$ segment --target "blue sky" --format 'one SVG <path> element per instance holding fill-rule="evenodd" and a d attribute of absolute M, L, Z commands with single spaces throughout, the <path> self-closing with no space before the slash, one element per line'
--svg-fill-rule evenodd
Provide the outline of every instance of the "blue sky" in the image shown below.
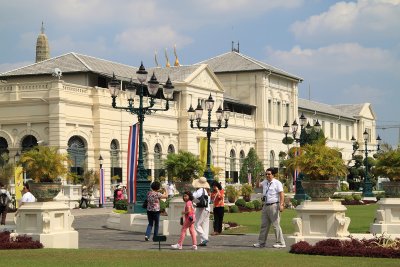
<path fill-rule="evenodd" d="M 43 20 L 45 24 L 45 32 L 49 38 L 52 57 L 71 52 L 75 52 L 136 66 L 143 60 L 145 66 L 154 66 L 154 51 L 157 50 L 159 64 L 165 64 L 164 49 L 168 49 L 169 59 L 173 62 L 173 46 L 176 45 L 181 65 L 192 64 L 231 50 L 231 41 L 240 42 L 240 52 L 304 78 L 304 82 L 300 86 L 300 97 L 330 104 L 342 104 L 368 102 L 373 104 L 378 125 L 400 125 L 400 87 L 400 0 L 364 0 L 342 1 L 318 0 L 181 0 L 113 0 L 65 0 L 61 1 L 47 0 L 0 0 L 0 32 L 2 36 L 0 44 L 0 72 L 33 63 L 35 56 L 35 43 Z M 395 146 L 399 138 L 399 128 L 377 131 L 385 141 Z"/>

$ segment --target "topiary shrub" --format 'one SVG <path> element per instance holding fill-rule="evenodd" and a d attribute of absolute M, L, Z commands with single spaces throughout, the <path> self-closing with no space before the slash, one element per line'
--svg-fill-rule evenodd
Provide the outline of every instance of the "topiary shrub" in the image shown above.
<path fill-rule="evenodd" d="M 348 195 L 344 196 L 344 201 L 346 202 L 350 202 L 354 200 L 354 199 L 353 195 Z"/>
<path fill-rule="evenodd" d="M 260 210 L 262 207 L 262 202 L 259 200 L 253 200 L 252 202 L 254 206 L 255 211 L 256 210 Z"/>
<path fill-rule="evenodd" d="M 254 206 L 253 202 L 246 202 L 245 204 L 245 208 L 249 209 L 250 210 L 254 210 Z"/>
<path fill-rule="evenodd" d="M 118 210 L 127 210 L 128 206 L 128 204 L 127 200 L 123 199 L 122 200 L 118 200 L 115 204 L 115 209 Z"/>
<path fill-rule="evenodd" d="M 11 237 L 10 239 L 10 232 L 6 231 L 4 232 L 0 232 L 0 249 L 4 249 L 2 250 L 9 249 L 36 249 L 43 248 L 43 244 L 38 241 L 36 241 L 32 240 L 32 238 L 25 235 L 17 236 L 15 238 Z"/>
<path fill-rule="evenodd" d="M 238 199 L 235 203 L 236 206 L 245 207 L 246 203 L 247 202 L 243 199 Z"/>
<path fill-rule="evenodd" d="M 360 201 L 362 198 L 362 196 L 358 194 L 353 194 L 353 199 L 357 201 Z"/>
<path fill-rule="evenodd" d="M 234 205 L 231 205 L 229 209 L 230 213 L 238 213 L 239 211 L 239 210 L 238 206 Z"/>
<path fill-rule="evenodd" d="M 224 206 L 224 212 L 227 213 L 229 212 L 229 206 Z"/>
<path fill-rule="evenodd" d="M 349 191 L 349 186 L 345 183 L 341 183 L 340 188 L 341 186 L 341 191 Z"/>

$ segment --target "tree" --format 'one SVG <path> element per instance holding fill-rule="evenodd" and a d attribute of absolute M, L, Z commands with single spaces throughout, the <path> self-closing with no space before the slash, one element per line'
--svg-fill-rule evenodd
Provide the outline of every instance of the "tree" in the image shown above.
<path fill-rule="evenodd" d="M 303 146 L 307 144 L 314 144 L 319 142 L 324 139 L 325 139 L 324 132 L 321 130 L 317 132 L 317 130 L 316 132 L 313 126 L 310 133 L 306 133 L 306 131 L 305 130 L 301 131 L 300 138 L 300 145 Z"/>
<path fill-rule="evenodd" d="M 248 173 L 251 172 L 252 182 L 253 187 L 255 183 L 260 180 L 260 178 L 259 174 L 264 172 L 264 170 L 262 162 L 259 158 L 254 148 L 251 148 L 248 153 L 246 157 L 244 158 L 242 166 L 240 170 L 240 174 L 239 178 L 242 184 L 243 183 L 247 183 L 248 181 Z"/>
<path fill-rule="evenodd" d="M 174 177 L 176 177 L 178 181 L 188 182 L 197 177 L 204 172 L 204 168 L 203 164 L 200 160 L 199 157 L 190 152 L 186 151 L 180 151 L 176 154 L 174 153 L 168 154 L 166 159 L 164 162 L 165 167 L 168 172 L 168 177 L 170 181 Z"/>
<path fill-rule="evenodd" d="M 10 180 L 10 179 L 14 177 L 14 164 L 9 162 L 9 158 L 7 153 L 3 153 L 0 157 L 2 164 L 0 164 L 0 182 L 4 184 L 4 185 L 8 185 Z"/>

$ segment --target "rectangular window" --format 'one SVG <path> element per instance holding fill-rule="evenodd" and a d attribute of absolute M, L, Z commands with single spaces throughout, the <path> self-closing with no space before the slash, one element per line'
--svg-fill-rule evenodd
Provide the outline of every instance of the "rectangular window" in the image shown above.
<path fill-rule="evenodd" d="M 269 98 L 268 103 L 268 123 L 271 124 L 272 124 L 272 102 Z"/>
<path fill-rule="evenodd" d="M 288 104 L 286 104 L 286 120 L 289 124 L 290 120 L 290 105 Z"/>
<path fill-rule="evenodd" d="M 326 132 L 325 121 L 322 121 L 321 123 L 323 132 L 325 133 Z"/>
<path fill-rule="evenodd" d="M 332 138 L 333 140 L 334 136 L 334 124 L 332 123 L 330 123 L 330 138 Z"/>
<path fill-rule="evenodd" d="M 346 140 L 350 140 L 350 134 L 349 130 L 350 130 L 348 125 L 347 127 L 346 125 Z"/>
<path fill-rule="evenodd" d="M 338 139 L 341 140 L 342 139 L 341 132 L 341 124 L 338 124 Z"/>
<path fill-rule="evenodd" d="M 280 115 L 282 115 L 281 112 L 281 102 L 277 102 L 277 125 L 280 126 L 281 124 L 281 120 L 282 116 Z"/>

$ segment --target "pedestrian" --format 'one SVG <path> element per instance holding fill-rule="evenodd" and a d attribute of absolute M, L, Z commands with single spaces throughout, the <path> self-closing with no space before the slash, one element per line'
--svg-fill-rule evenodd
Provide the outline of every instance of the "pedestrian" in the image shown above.
<path fill-rule="evenodd" d="M 214 218 L 213 227 L 214 231 L 211 235 L 218 235 L 222 233 L 222 228 L 224 213 L 224 191 L 222 188 L 221 184 L 217 181 L 213 181 L 212 186 L 211 200 L 213 203 L 213 210 Z"/>
<path fill-rule="evenodd" d="M 157 236 L 158 234 L 159 227 L 160 211 L 160 203 L 161 199 L 166 199 L 168 196 L 167 192 L 165 189 L 163 195 L 160 191 L 161 185 L 158 181 L 156 181 L 151 184 L 151 189 L 152 190 L 147 193 L 147 212 L 148 224 L 145 235 L 145 241 L 148 241 L 150 237 L 153 226 L 154 224 L 154 235 L 152 236 Z"/>
<path fill-rule="evenodd" d="M 207 246 L 208 241 L 209 226 L 210 208 L 209 204 L 210 200 L 208 191 L 210 187 L 205 177 L 201 177 L 196 179 L 192 182 L 192 186 L 197 190 L 193 194 L 195 205 L 198 201 L 196 200 L 201 197 L 202 197 L 203 193 L 208 199 L 207 203 L 206 203 L 205 207 L 196 206 L 195 213 L 196 220 L 195 225 L 195 229 L 200 238 L 200 242 L 197 246 Z"/>
<path fill-rule="evenodd" d="M 119 185 L 116 185 L 113 193 L 113 208 L 117 207 L 116 206 L 115 204 L 116 204 L 118 197 L 118 193 L 120 189 L 119 190 Z"/>
<path fill-rule="evenodd" d="M 36 199 L 30 191 L 28 183 L 25 183 L 22 191 L 23 193 L 23 195 L 20 201 L 20 208 L 24 203 L 35 202 L 36 202 Z"/>
<path fill-rule="evenodd" d="M 79 206 L 80 209 L 86 209 L 88 206 L 88 202 L 89 196 L 88 191 L 86 186 L 83 186 L 82 189 L 82 195 Z"/>
<path fill-rule="evenodd" d="M 171 180 L 168 184 L 167 188 L 168 192 L 168 198 L 170 199 L 174 197 L 175 193 L 175 187 L 172 181 Z"/>
<path fill-rule="evenodd" d="M 122 188 L 120 187 L 118 187 L 116 201 L 122 200 L 124 199 L 123 192 Z"/>
<path fill-rule="evenodd" d="M 280 225 L 280 212 L 282 212 L 284 208 L 284 195 L 282 183 L 278 180 L 274 178 L 275 170 L 272 168 L 268 168 L 265 173 L 266 177 L 258 186 L 263 188 L 263 205 L 261 219 L 261 227 L 258 242 L 252 245 L 257 248 L 265 247 L 267 238 L 271 224 L 273 227 L 275 232 L 276 242 L 273 246 L 275 248 L 284 248 L 286 247 L 282 232 Z"/>
<path fill-rule="evenodd" d="M 127 190 L 126 186 L 123 186 L 122 191 L 123 199 L 127 199 L 128 198 L 127 195 Z"/>
<path fill-rule="evenodd" d="M 196 234 L 194 226 L 194 224 L 196 220 L 193 205 L 193 196 L 191 192 L 188 191 L 183 193 L 183 199 L 185 203 L 184 211 L 182 211 L 182 214 L 184 218 L 181 233 L 180 237 L 177 244 L 171 245 L 172 248 L 181 250 L 186 234 L 188 228 L 192 239 L 192 248 L 193 250 L 197 250 L 197 243 Z M 181 218 L 181 222 L 182 220 L 183 218 Z"/>
<path fill-rule="evenodd" d="M 10 194 L 7 189 L 6 189 L 4 184 L 0 182 L 0 207 L 1 221 L 0 225 L 5 225 L 7 213 L 8 211 L 8 205 L 12 199 Z"/>

